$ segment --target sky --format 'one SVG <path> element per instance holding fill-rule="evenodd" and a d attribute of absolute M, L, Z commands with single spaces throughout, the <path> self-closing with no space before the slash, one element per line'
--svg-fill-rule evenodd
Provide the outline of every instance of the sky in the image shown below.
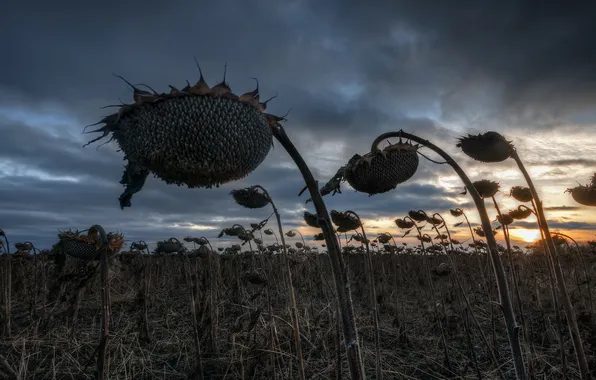
<path fill-rule="evenodd" d="M 316 231 L 305 227 L 302 219 L 307 196 L 297 197 L 305 182 L 283 148 L 277 143 L 259 168 L 243 180 L 210 190 L 170 186 L 150 176 L 143 190 L 134 196 L 132 208 L 119 209 L 123 155 L 114 144 L 81 148 L 91 135 L 81 135 L 84 126 L 95 122 L 110 112 L 101 106 L 132 101 L 131 90 L 111 73 L 118 73 L 134 83 L 146 83 L 160 92 L 198 80 L 195 55 L 209 84 L 220 83 L 227 62 L 227 81 L 237 94 L 255 89 L 252 77 L 258 77 L 263 99 L 279 94 L 269 105 L 268 112 L 281 115 L 291 110 L 284 128 L 307 162 L 316 179 L 323 183 L 355 153 L 367 153 L 375 136 L 400 129 L 432 141 L 454 157 L 473 180 L 488 179 L 500 182 L 502 192 L 496 197 L 505 212 L 518 205 L 508 195 L 510 186 L 525 184 L 513 161 L 482 165 L 463 155 L 455 145 L 459 136 L 493 130 L 513 141 L 537 186 L 553 230 L 569 233 L 581 240 L 596 239 L 594 210 L 575 204 L 565 189 L 587 181 L 596 169 L 596 50 L 594 46 L 596 3 L 552 1 L 535 8 L 530 1 L 343 1 L 277 0 L 251 1 L 112 1 L 92 2 L 35 0 L 0 4 L 0 34 L 3 38 L 0 66 L 0 226 L 12 242 L 29 240 L 42 249 L 56 243 L 58 230 L 100 224 L 110 231 L 121 231 L 129 241 L 142 239 L 150 243 L 172 237 L 205 236 L 224 246 L 232 241 L 215 238 L 222 228 L 268 218 L 270 209 L 250 210 L 234 204 L 229 191 L 259 183 L 268 190 L 280 210 L 285 229 L 296 228 L 310 238 Z M 462 207 L 475 224 L 478 220 L 469 195 L 460 195 L 464 186 L 449 167 L 421 159 L 419 170 L 412 179 L 388 193 L 371 197 L 343 186 L 343 194 L 325 198 L 329 209 L 352 210 L 360 214 L 370 235 L 386 231 L 402 236 L 392 221 L 413 209 L 448 214 L 448 208 Z M 516 223 L 512 236 L 520 242 L 532 234 L 534 219 Z M 458 240 L 470 238 L 464 228 L 454 228 Z M 450 226 L 460 221 L 446 216 Z M 489 213 L 493 220 L 496 213 L 490 204 Z"/>

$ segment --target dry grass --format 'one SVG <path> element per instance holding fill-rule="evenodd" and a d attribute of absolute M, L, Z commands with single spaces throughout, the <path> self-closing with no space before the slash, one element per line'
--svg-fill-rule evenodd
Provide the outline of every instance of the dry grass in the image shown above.
<path fill-rule="evenodd" d="M 432 277 L 435 293 L 431 298 L 427 268 L 447 261 L 446 256 L 393 255 L 376 253 L 372 260 L 380 319 L 382 364 L 385 379 L 477 379 L 479 371 L 483 379 L 497 379 L 498 374 L 479 332 L 469 317 L 469 341 L 464 322 L 465 304 L 453 277 Z M 292 322 L 281 255 L 239 255 L 214 256 L 216 321 L 210 320 L 208 296 L 207 258 L 192 257 L 190 266 L 197 269 L 192 280 L 198 289 L 196 302 L 204 379 L 271 379 L 293 379 L 297 378 Z M 96 263 L 86 263 L 46 252 L 46 274 L 41 276 L 41 265 L 34 274 L 34 261 L 27 255 L 12 255 L 12 337 L 0 340 L 0 378 L 10 378 L 11 373 L 21 379 L 93 379 L 101 319 L 99 275 Z M 186 379 L 195 377 L 196 360 L 189 292 L 184 270 L 190 261 L 182 256 L 153 256 L 125 253 L 110 258 L 111 318 L 110 338 L 106 355 L 106 379 Z M 300 319 L 302 345 L 307 379 L 328 379 L 336 377 L 338 337 L 335 289 L 330 287 L 331 269 L 327 256 L 300 252 L 290 257 Z M 546 258 L 540 254 L 516 258 L 522 310 L 530 341 L 522 344 L 533 349 L 531 360 L 537 378 L 563 379 L 556 329 L 556 314 L 552 307 Z M 496 301 L 496 291 L 486 256 L 462 254 L 452 256 L 474 313 L 497 356 L 506 378 L 514 379 L 509 346 L 501 313 L 490 308 L 488 294 Z M 353 298 L 368 378 L 375 379 L 374 331 L 365 268 L 365 254 L 357 249 L 345 257 L 349 265 Z M 592 370 L 596 369 L 596 316 L 591 314 L 583 268 L 572 252 L 565 252 L 560 258 Z M 572 346 L 565 328 L 565 356 L 569 379 L 578 378 Z M 264 269 L 268 285 L 252 284 L 241 274 L 257 268 Z M 585 249 L 584 253 L 592 286 L 596 283 L 596 255 Z M 44 285 L 37 281 L 36 304 L 32 300 L 34 277 L 47 279 L 46 316 L 41 302 Z M 142 304 L 148 304 L 149 340 L 142 335 Z M 150 275 L 149 300 L 143 300 L 142 281 Z M 344 350 L 341 344 L 343 378 L 349 377 Z M 210 341 L 211 323 L 215 326 L 216 342 Z M 271 316 L 265 286 L 270 286 Z M 442 330 L 448 347 L 443 347 Z M 269 334 L 273 322 L 273 340 Z"/>

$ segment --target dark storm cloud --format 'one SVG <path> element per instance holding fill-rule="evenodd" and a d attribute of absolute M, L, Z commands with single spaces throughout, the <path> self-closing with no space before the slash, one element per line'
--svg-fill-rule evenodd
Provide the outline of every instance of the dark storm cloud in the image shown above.
<path fill-rule="evenodd" d="M 316 179 L 323 182 L 355 153 L 366 154 L 375 135 L 400 128 L 432 140 L 470 167 L 478 167 L 455 148 L 455 139 L 469 128 L 509 130 L 518 134 L 555 125 L 557 120 L 575 117 L 594 103 L 596 90 L 596 52 L 591 44 L 596 31 L 594 4 L 553 2 L 538 7 L 527 1 L 377 1 L 371 4 L 353 1 L 297 2 L 224 0 L 217 2 L 180 1 L 176 2 L 140 1 L 88 3 L 74 2 L 15 2 L 0 6 L 0 35 L 4 36 L 0 74 L 0 220 L 17 241 L 35 235 L 45 246 L 52 243 L 58 228 L 80 227 L 98 223 L 126 232 L 128 238 L 152 241 L 169 236 L 202 235 L 214 236 L 222 227 L 238 222 L 266 219 L 270 210 L 246 210 L 234 204 L 228 193 L 232 189 L 259 183 L 269 190 L 289 227 L 300 226 L 300 211 L 307 196 L 297 197 L 304 181 L 278 143 L 263 165 L 243 181 L 208 191 L 169 187 L 152 177 L 133 199 L 133 207 L 122 211 L 118 208 L 119 182 L 124 161 L 114 145 L 81 147 L 92 135 L 79 135 L 84 125 L 95 122 L 110 111 L 99 107 L 131 100 L 130 88 L 110 73 L 119 73 L 135 83 L 145 83 L 163 92 L 169 83 L 181 88 L 187 78 L 194 83 L 199 76 L 192 57 L 196 55 L 210 85 L 222 81 L 224 63 L 228 62 L 227 80 L 237 93 L 253 90 L 257 76 L 264 98 L 280 93 L 270 104 L 270 111 L 282 115 L 292 108 L 285 128 L 311 168 Z M 330 209 L 354 209 L 364 218 L 398 217 L 413 208 L 441 212 L 453 206 L 452 198 L 465 202 L 459 207 L 471 207 L 469 198 L 423 182 L 452 172 L 447 165 L 435 165 L 421 159 L 420 171 L 410 181 L 388 194 L 368 197 L 345 188 L 344 194 L 326 198 Z M 593 166 L 593 159 L 556 159 L 548 163 L 554 166 Z M 214 228 L 200 231 L 181 228 L 191 223 Z M 502 167 L 498 164 L 485 171 L 489 176 Z"/>

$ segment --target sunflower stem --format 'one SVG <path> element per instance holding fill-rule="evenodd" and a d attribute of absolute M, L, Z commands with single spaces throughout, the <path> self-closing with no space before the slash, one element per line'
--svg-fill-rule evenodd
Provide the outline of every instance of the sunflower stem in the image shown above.
<path fill-rule="evenodd" d="M 320 226 L 324 236 L 331 263 L 338 300 L 343 327 L 343 331 L 350 373 L 353 380 L 362 380 L 366 379 L 357 327 L 355 319 L 347 268 L 340 251 L 339 244 L 334 232 L 326 206 L 319 192 L 318 185 L 304 160 L 285 132 L 282 126 L 272 127 L 273 134 L 294 161 L 301 173 L 308 188 L 319 219 Z"/>
<path fill-rule="evenodd" d="M 555 278 L 560 295 L 565 309 L 568 326 L 572 340 L 581 378 L 583 380 L 588 380 L 592 378 L 587 362 L 578 326 L 575 312 L 568 292 L 567 291 L 563 273 L 558 261 L 556 247 L 553 241 L 545 216 L 542 203 L 538 195 L 533 182 L 519 156 L 515 148 L 511 151 L 511 156 L 517 164 L 525 179 L 532 194 L 536 209 L 538 221 L 541 228 L 544 232 L 544 237 L 548 248 L 547 251 L 548 257 L 554 270 Z"/>
<path fill-rule="evenodd" d="M 515 315 L 508 287 L 505 271 L 498 252 L 497 244 L 483 199 L 479 195 L 476 189 L 466 174 L 456 162 L 445 152 L 430 142 L 417 136 L 402 131 L 385 133 L 376 138 L 372 144 L 371 151 L 379 150 L 377 146 L 381 141 L 390 138 L 405 138 L 420 144 L 434 151 L 438 154 L 451 166 L 461 179 L 474 201 L 479 213 L 483 229 L 485 233 L 488 247 L 488 252 L 492 262 L 498 288 L 500 304 L 507 328 L 508 335 L 517 380 L 526 380 L 526 374 L 522 351 L 519 339 L 519 328 L 516 323 Z"/>
<path fill-rule="evenodd" d="M 280 237 L 282 244 L 283 259 L 287 275 L 288 287 L 290 295 L 291 308 L 292 314 L 295 346 L 300 380 L 305 380 L 305 371 L 301 343 L 299 317 L 291 271 L 285 238 L 283 231 L 283 228 L 280 215 L 271 197 L 265 188 L 259 185 L 255 186 L 260 188 L 269 199 L 270 204 L 276 217 Z M 271 322 L 273 319 L 271 316 Z M 297 230 L 297 232 L 302 236 Z"/>

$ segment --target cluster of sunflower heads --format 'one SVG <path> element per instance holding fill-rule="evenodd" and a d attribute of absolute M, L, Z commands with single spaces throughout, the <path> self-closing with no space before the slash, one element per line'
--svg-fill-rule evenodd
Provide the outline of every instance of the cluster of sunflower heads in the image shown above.
<path fill-rule="evenodd" d="M 475 160 L 487 163 L 501 162 L 511 157 L 512 152 L 514 148 L 511 142 L 506 140 L 502 135 L 496 132 L 491 131 L 482 134 L 474 135 L 469 135 L 459 138 L 457 146 L 461 148 L 464 153 Z"/>
<path fill-rule="evenodd" d="M 236 203 L 247 208 L 255 209 L 259 208 L 263 208 L 269 204 L 271 200 L 267 194 L 260 187 L 254 186 L 242 189 L 234 190 L 230 192 Z"/>
<path fill-rule="evenodd" d="M 596 206 L 596 173 L 594 173 L 589 184 L 585 185 L 579 185 L 573 188 L 568 189 L 565 191 L 571 194 L 573 199 L 578 203 L 587 206 Z"/>

